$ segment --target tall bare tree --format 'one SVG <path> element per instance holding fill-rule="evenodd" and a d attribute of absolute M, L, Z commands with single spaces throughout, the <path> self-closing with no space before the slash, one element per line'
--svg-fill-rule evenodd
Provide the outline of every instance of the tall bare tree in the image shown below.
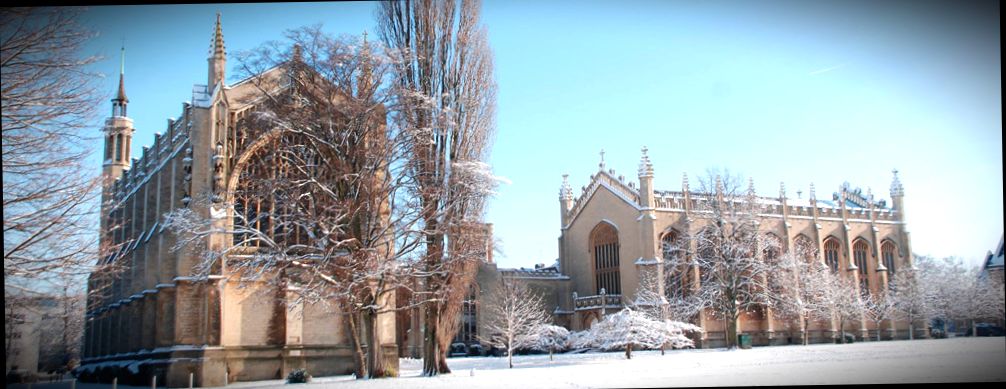
<path fill-rule="evenodd" d="M 272 139 L 269 145 L 249 155 L 244 169 L 236 172 L 241 182 L 223 199 L 194 199 L 216 210 L 205 216 L 189 207 L 176 210 L 166 216 L 166 225 L 180 235 L 176 249 L 197 247 L 209 237 L 222 234 L 234 238 L 221 248 L 207 249 L 196 269 L 206 273 L 226 260 L 229 275 L 255 282 L 268 281 L 277 287 L 292 287 L 303 302 L 331 304 L 343 312 L 353 346 L 357 378 L 395 375 L 385 365 L 378 337 L 378 315 L 397 309 L 392 298 L 396 288 L 411 285 L 399 281 L 411 276 L 412 252 L 423 243 L 420 207 L 409 192 L 415 187 L 407 166 L 414 136 L 387 126 L 386 114 L 396 95 L 386 86 L 394 66 L 382 47 L 354 37 L 336 39 L 321 32 L 319 25 L 288 31 L 288 43 L 271 42 L 240 57 L 240 70 L 248 76 L 264 74 L 278 67 L 291 82 L 282 87 L 271 77 L 249 77 L 258 90 L 252 114 L 236 126 L 248 132 L 237 137 L 235 148 L 239 150 L 258 139 Z M 267 138 L 263 131 L 279 131 Z M 220 217 L 234 220 L 219 224 Z"/>
<path fill-rule="evenodd" d="M 480 2 L 476 0 L 458 2 L 451 0 L 401 0 L 381 3 L 376 13 L 381 39 L 404 58 L 397 70 L 401 91 L 401 108 L 395 113 L 396 125 L 415 129 L 414 152 L 409 165 L 417 177 L 417 194 L 424 214 L 426 265 L 430 275 L 421 282 L 435 299 L 425 307 L 424 375 L 434 375 L 451 371 L 445 362 L 448 345 L 457 330 L 457 319 L 463 298 L 474 278 L 476 258 L 466 255 L 474 251 L 465 248 L 480 245 L 478 235 L 466 233 L 481 223 L 488 193 L 470 180 L 483 175 L 464 174 L 468 171 L 483 172 L 495 131 L 496 86 L 493 77 L 493 62 L 486 31 L 480 24 Z"/>
<path fill-rule="evenodd" d="M 809 322 L 819 320 L 831 320 L 831 314 L 830 309 L 825 302 L 823 285 L 827 285 L 834 276 L 831 271 L 824 263 L 817 259 L 816 250 L 806 245 L 797 244 L 793 249 L 778 258 L 772 271 L 768 278 L 772 301 L 773 312 L 779 317 L 797 324 L 791 328 L 801 333 L 801 342 L 806 346 L 809 342 Z"/>
<path fill-rule="evenodd" d="M 971 328 L 971 333 L 976 334 L 976 323 L 982 319 L 996 317 L 997 298 L 1002 299 L 995 282 L 983 274 L 978 266 L 967 266 L 958 258 L 945 258 L 939 259 L 922 256 L 916 260 L 921 276 L 926 284 L 932 315 L 943 322 L 944 332 L 948 321 L 964 323 Z"/>
<path fill-rule="evenodd" d="M 778 250 L 778 241 L 758 232 L 758 214 L 760 207 L 752 182 L 745 191 L 738 184 L 740 180 L 728 174 L 724 176 L 717 175 L 700 179 L 700 188 L 709 198 L 703 202 L 704 226 L 699 232 L 690 237 L 694 242 L 695 252 L 691 255 L 700 273 L 700 283 L 698 298 L 709 312 L 723 320 L 726 328 L 727 347 L 736 346 L 738 321 L 742 314 L 763 310 L 771 301 L 767 278 L 773 267 L 761 257 L 764 250 Z"/>
<path fill-rule="evenodd" d="M 46 291 L 55 287 L 60 279 L 69 276 L 84 277 L 91 272 L 98 254 L 97 215 L 100 183 L 95 168 L 85 165 L 85 158 L 94 151 L 90 146 L 95 138 L 84 131 L 94 131 L 93 114 L 102 97 L 95 89 L 99 76 L 88 71 L 87 66 L 95 62 L 98 57 L 81 55 L 81 47 L 93 35 L 75 22 L 81 10 L 62 8 L 5 8 L 0 14 L 0 58 L 0 86 L 2 105 L 4 257 L 5 296 L 11 293 Z"/>
<path fill-rule="evenodd" d="M 896 301 L 892 291 L 886 288 L 882 288 L 876 293 L 872 293 L 864 297 L 864 313 L 868 319 L 875 324 L 877 331 L 876 341 L 881 341 L 883 330 L 881 326 L 883 321 L 888 320 L 894 321 L 897 316 Z M 896 337 L 896 333 L 891 333 L 892 337 Z"/>
<path fill-rule="evenodd" d="M 891 288 L 894 293 L 895 305 L 898 314 L 909 323 L 909 340 L 914 339 L 916 326 L 921 320 L 925 329 L 925 323 L 932 315 L 932 311 L 929 286 L 921 278 L 920 271 L 913 267 L 906 267 L 897 271 L 891 283 Z"/>
<path fill-rule="evenodd" d="M 550 318 L 544 309 L 544 305 L 541 296 L 531 292 L 520 280 L 509 278 L 503 278 L 499 286 L 493 294 L 489 296 L 483 309 L 487 314 L 486 328 L 488 332 L 482 340 L 493 345 L 507 350 L 508 366 L 513 368 L 512 357 L 515 350 L 534 346 L 537 339 L 541 335 L 541 327 L 549 323 Z"/>
<path fill-rule="evenodd" d="M 820 290 L 819 294 L 823 300 L 822 304 L 830 313 L 836 323 L 840 342 L 846 343 L 845 324 L 863 316 L 865 308 L 863 301 L 857 290 L 854 280 L 850 277 L 842 277 L 840 273 L 828 272 L 829 276 L 825 277 L 814 287 Z"/>

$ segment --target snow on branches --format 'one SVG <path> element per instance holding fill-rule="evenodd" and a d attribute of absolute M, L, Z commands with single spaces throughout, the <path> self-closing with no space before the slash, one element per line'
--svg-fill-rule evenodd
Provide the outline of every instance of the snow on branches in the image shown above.
<path fill-rule="evenodd" d="M 513 368 L 512 359 L 513 352 L 518 349 L 535 347 L 544 335 L 549 335 L 543 327 L 551 320 L 543 307 L 542 297 L 532 292 L 519 280 L 504 277 L 499 287 L 486 303 L 485 308 L 487 316 L 486 332 L 488 336 L 481 339 L 487 343 L 507 350 L 509 368 Z"/>
<path fill-rule="evenodd" d="M 631 358 L 631 349 L 635 347 L 639 348 L 650 349 L 662 348 L 668 345 L 674 348 L 687 348 L 694 347 L 694 343 L 683 334 L 687 332 L 701 332 L 701 328 L 691 324 L 669 320 L 665 321 L 654 320 L 642 311 L 626 308 L 621 311 L 607 316 L 602 320 L 594 324 L 589 330 L 570 334 L 570 347 L 574 349 L 588 348 L 609 351 L 625 349 L 627 358 Z"/>

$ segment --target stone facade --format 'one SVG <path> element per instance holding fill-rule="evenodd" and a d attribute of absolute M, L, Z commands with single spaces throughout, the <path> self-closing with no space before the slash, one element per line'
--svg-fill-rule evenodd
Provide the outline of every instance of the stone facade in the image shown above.
<path fill-rule="evenodd" d="M 606 168 L 603 159 L 579 197 L 575 197 L 565 176 L 559 195 L 561 230 L 559 241 L 560 269 L 570 280 L 570 294 L 558 303 L 572 330 L 584 330 L 608 312 L 619 309 L 635 299 L 642 269 L 663 264 L 662 245 L 677 236 L 688 236 L 697 232 L 707 223 L 699 209 L 703 201 L 713 201 L 711 196 L 690 190 L 687 175 L 683 179 L 680 191 L 658 191 L 653 188 L 653 168 L 644 149 L 638 175 L 638 186 Z M 875 292 L 888 283 L 894 271 L 912 265 L 910 235 L 904 222 L 903 189 L 895 173 L 891 189 L 891 203 L 873 200 L 873 195 L 843 184 L 830 200 L 817 198 L 812 185 L 808 198 L 788 198 L 782 186 L 778 197 L 758 197 L 761 206 L 759 231 L 777 236 L 785 251 L 793 248 L 796 241 L 806 242 L 816 249 L 819 261 L 836 261 L 834 268 L 844 277 L 855 277 L 860 288 L 866 287 Z M 746 315 L 741 318 L 738 331 L 752 334 L 755 345 L 783 344 L 801 337 L 768 310 L 760 315 Z M 723 321 L 711 319 L 706 311 L 695 320 L 706 331 L 697 344 L 703 347 L 717 347 L 725 344 Z M 875 338 L 876 330 L 888 337 L 894 324 L 885 321 L 880 329 L 870 323 L 857 321 L 843 329 L 859 338 Z M 835 323 L 816 322 L 808 329 L 812 341 L 830 341 L 838 331 Z M 907 337 L 907 323 L 897 323 L 898 335 Z M 698 280 L 698 268 L 686 269 L 691 280 Z"/>
<path fill-rule="evenodd" d="M 242 127 L 242 117 L 252 111 L 262 83 L 282 87 L 286 69 L 282 65 L 232 85 L 225 84 L 226 55 L 219 14 L 208 54 L 208 84 L 193 86 L 191 102 L 183 103 L 180 117 L 168 120 L 165 133 L 156 133 L 152 146 L 143 148 L 141 158 L 129 160 L 133 121 L 127 116 L 124 75 L 120 71 L 120 84 L 111 115 L 105 122 L 106 143 L 103 173 L 101 244 L 105 251 L 102 261 L 117 261 L 125 266 L 121 274 L 91 274 L 88 289 L 101 292 L 88 301 L 82 367 L 83 377 L 108 382 L 114 376 L 129 376 L 147 386 L 154 375 L 160 384 L 175 387 L 189 386 L 190 374 L 195 386 L 221 386 L 231 382 L 281 378 L 295 368 L 306 368 L 314 376 L 352 373 L 351 347 L 344 318 L 337 307 L 300 303 L 295 289 L 281 290 L 272 284 L 238 281 L 222 266 L 215 266 L 207 276 L 196 276 L 193 268 L 199 260 L 192 249 L 175 250 L 178 238 L 164 227 L 163 214 L 185 206 L 205 217 L 222 212 L 213 207 L 240 185 L 243 165 L 253 153 L 269 152 L 261 141 L 272 133 Z M 380 314 L 377 338 L 390 367 L 397 370 L 394 314 Z M 212 250 L 229 246 L 233 236 L 220 234 L 196 243 Z M 233 222 L 229 213 L 218 221 L 224 224 Z M 214 203 L 202 204 L 197 198 L 212 198 Z"/>

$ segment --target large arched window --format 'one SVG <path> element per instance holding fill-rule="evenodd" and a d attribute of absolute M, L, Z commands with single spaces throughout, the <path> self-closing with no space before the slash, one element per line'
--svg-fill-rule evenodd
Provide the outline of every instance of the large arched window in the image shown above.
<path fill-rule="evenodd" d="M 795 253 L 805 260 L 809 261 L 813 260 L 816 256 L 816 250 L 815 246 L 813 242 L 810 238 L 802 234 L 798 234 L 794 239 L 794 245 Z"/>
<path fill-rule="evenodd" d="M 859 239 L 853 245 L 853 257 L 859 272 L 860 288 L 863 293 L 869 290 L 869 277 L 868 266 L 869 246 L 865 240 Z"/>
<path fill-rule="evenodd" d="M 893 279 L 896 270 L 895 257 L 896 250 L 896 246 L 893 242 L 889 241 L 884 241 L 881 246 L 882 259 L 888 273 L 889 279 Z"/>
<path fill-rule="evenodd" d="M 762 251 L 763 259 L 768 262 L 773 262 L 780 257 L 780 256 L 784 251 L 783 243 L 781 238 L 772 232 L 765 232 L 764 237 Z"/>
<path fill-rule="evenodd" d="M 681 238 L 681 234 L 677 230 L 671 229 L 662 236 L 661 240 L 662 256 L 665 262 L 665 271 L 668 272 L 666 279 L 667 283 L 665 286 L 668 298 L 685 297 L 689 289 L 688 284 L 688 267 L 685 261 L 685 240 Z"/>
<path fill-rule="evenodd" d="M 591 233 L 590 241 L 590 245 L 592 252 L 592 261 L 594 265 L 595 281 L 595 292 L 600 294 L 602 287 L 607 294 L 620 294 L 619 252 L 618 231 L 610 224 L 603 222 L 597 225 Z"/>
<path fill-rule="evenodd" d="M 837 239 L 830 237 L 825 240 L 824 245 L 824 250 L 825 262 L 829 267 L 833 271 L 837 272 L 839 267 L 839 261 L 840 245 Z"/>

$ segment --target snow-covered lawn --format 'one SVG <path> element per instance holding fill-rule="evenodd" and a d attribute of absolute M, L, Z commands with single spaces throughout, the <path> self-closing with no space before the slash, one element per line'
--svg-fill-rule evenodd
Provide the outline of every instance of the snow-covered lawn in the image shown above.
<path fill-rule="evenodd" d="M 419 377 L 422 365 L 420 360 L 401 359 L 401 378 L 372 380 L 355 380 L 347 376 L 315 378 L 310 384 L 300 385 L 303 389 L 354 388 L 499 388 L 659 387 L 678 386 L 740 386 L 945 382 L 1002 382 L 1006 376 L 1006 340 L 1002 337 L 986 338 L 960 338 L 933 340 L 870 342 L 845 345 L 775 346 L 741 350 L 710 349 L 669 351 L 662 357 L 658 351 L 634 352 L 632 360 L 625 360 L 622 352 L 573 354 L 557 354 L 551 362 L 547 355 L 515 356 L 513 369 L 506 369 L 506 358 L 452 358 L 447 361 L 454 373 L 431 378 Z M 231 384 L 235 388 L 261 388 L 287 386 L 279 380 Z M 108 385 L 78 384 L 78 389 L 107 389 Z M 33 389 L 57 389 L 56 386 L 37 384 Z"/>

